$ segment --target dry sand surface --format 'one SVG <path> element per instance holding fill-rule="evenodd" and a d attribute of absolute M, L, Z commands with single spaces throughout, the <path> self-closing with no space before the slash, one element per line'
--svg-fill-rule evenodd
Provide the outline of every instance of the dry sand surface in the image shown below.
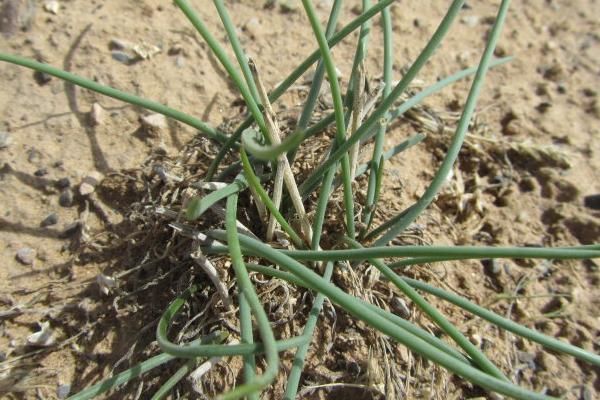
<path fill-rule="evenodd" d="M 0 398 L 56 398 L 69 390 L 72 394 L 159 352 L 153 336 L 157 320 L 176 292 L 178 281 L 166 285 L 168 269 L 187 264 L 171 255 L 161 259 L 164 248 L 145 253 L 111 245 L 127 232 L 130 207 L 150 190 L 136 180 L 156 157 L 174 160 L 196 133 L 192 128 L 171 120 L 159 121 L 153 130 L 141 124 L 146 111 L 7 63 L 0 64 L 0 258 Z M 594 0 L 514 0 L 496 55 L 513 55 L 514 60 L 489 72 L 472 127 L 451 182 L 437 200 L 397 243 L 492 245 L 571 245 L 597 243 L 600 235 L 600 209 L 583 205 L 585 197 L 600 194 L 600 99 L 600 3 Z M 195 115 L 214 126 L 233 127 L 245 110 L 240 96 L 215 57 L 172 1 L 61 0 L 55 14 L 43 0 L 2 0 L 0 51 L 30 57 Z M 599 348 L 600 313 L 598 261 L 499 260 L 493 263 L 467 262 L 427 265 L 412 269 L 409 274 L 458 293 L 520 323 L 597 353 Z M 408 352 L 326 302 L 301 381 L 301 399 L 382 398 L 496 398 Z M 422 107 L 391 126 L 386 141 L 386 149 L 418 132 L 427 133 L 427 140 L 389 161 L 377 220 L 384 221 L 415 201 L 426 188 L 443 156 L 471 83 L 465 79 L 426 101 Z M 598 369 L 517 338 L 448 305 L 430 299 L 517 384 L 546 394 L 573 399 L 591 399 L 600 388 Z M 265 7 L 265 0 L 227 0 L 244 49 L 256 61 L 268 90 L 278 83 L 317 46 L 299 1 L 287 1 L 289 7 Z M 469 1 L 441 47 L 413 84 L 415 90 L 478 62 L 500 1 Z M 399 79 L 406 66 L 417 56 L 442 17 L 449 1 L 401 0 L 392 7 L 394 31 L 394 78 Z M 284 294 L 281 287 L 259 282 L 269 311 L 286 314 L 272 302 L 285 295 L 300 316 L 278 325 L 280 335 L 299 333 L 312 298 L 299 288 Z M 224 359 L 200 385 L 209 399 L 242 379 L 240 359 Z M 148 398 L 178 366 L 170 364 L 111 393 L 107 398 Z M 96 279 L 99 273 L 111 274 L 155 260 L 162 264 L 107 295 L 100 292 Z M 397 293 L 366 269 L 360 294 L 398 312 Z M 282 121 L 293 121 L 299 114 L 309 79 L 300 79 L 293 91 L 274 106 Z M 366 68 L 369 80 L 374 83 L 382 76 L 382 33 L 378 22 L 373 26 Z M 333 50 L 344 88 L 351 70 L 356 33 Z M 210 1 L 190 1 L 219 40 L 224 44 L 226 35 Z M 115 49 L 125 41 L 161 50 L 147 60 L 130 60 L 131 52 Z M 44 348 L 28 345 L 27 337 L 40 329 L 39 323 L 49 322 L 53 344 Z M 407 317 L 426 329 L 440 333 L 409 301 Z M 346 3 L 339 24 L 348 23 L 360 10 L 359 0 Z M 262 398 L 279 399 L 286 381 L 283 373 Z M 314 0 L 322 22 L 326 19 L 332 1 Z M 197 396 L 186 382 L 178 386 L 178 395 Z M 363 200 L 367 179 L 357 181 L 358 201 Z M 319 106 L 323 113 L 331 105 L 325 88 Z M 200 140 L 198 146 L 211 158 L 215 147 Z M 292 353 L 282 354 L 282 372 L 291 366 Z M 333 279 L 342 286 L 352 278 L 340 272 Z M 371 146 L 364 146 L 362 155 L 368 160 Z"/>

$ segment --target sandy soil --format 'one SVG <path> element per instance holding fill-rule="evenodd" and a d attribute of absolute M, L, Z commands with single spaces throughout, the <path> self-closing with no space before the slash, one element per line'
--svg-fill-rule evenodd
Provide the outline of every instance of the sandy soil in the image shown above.
<path fill-rule="evenodd" d="M 154 323 L 171 297 L 145 291 L 138 296 L 161 300 L 147 303 L 142 318 L 131 304 L 115 311 L 112 296 L 102 296 L 95 282 L 100 271 L 115 267 L 114 257 L 101 258 L 76 252 L 83 239 L 78 221 L 85 221 L 87 237 L 100 237 L 110 223 L 119 223 L 127 210 L 127 192 L 121 199 L 79 195 L 79 183 L 93 172 L 113 179 L 120 172 L 138 168 L 151 153 L 161 150 L 174 157 L 195 134 L 191 128 L 172 121 L 157 135 L 147 135 L 139 123 L 142 110 L 12 65 L 0 64 L 0 132 L 8 132 L 9 143 L 0 149 L 0 256 L 3 262 L 0 272 L 0 390 L 13 398 L 55 398 L 60 385 L 71 385 L 71 394 L 127 366 L 129 349 L 138 361 L 155 352 Z M 515 60 L 489 73 L 468 142 L 452 182 L 403 243 L 530 245 L 590 244 L 600 237 L 600 211 L 583 206 L 585 196 L 600 193 L 600 160 L 598 83 L 600 70 L 599 3 L 593 0 L 525 0 L 513 2 L 497 55 L 514 55 Z M 243 112 L 239 96 L 216 59 L 171 1 L 61 1 L 57 15 L 44 9 L 44 1 L 2 0 L 0 51 L 35 58 L 83 76 L 196 115 L 216 127 Z M 439 283 L 524 324 L 598 353 L 600 326 L 597 262 L 500 261 L 500 267 L 477 262 L 440 264 L 415 270 L 412 274 Z M 445 304 L 438 306 L 515 380 L 526 387 L 567 398 L 593 398 L 600 385 L 598 370 L 506 334 Z M 380 221 L 411 204 L 425 190 L 451 133 L 440 128 L 440 120 L 452 128 L 470 86 L 462 81 L 429 101 L 419 113 L 393 126 L 386 142 L 387 148 L 420 130 L 428 133 L 428 140 L 392 161 L 386 173 L 384 206 L 377 211 Z M 291 11 L 263 7 L 264 1 L 227 1 L 233 19 L 240 28 L 242 45 L 259 66 L 268 89 L 274 86 L 317 46 L 299 4 Z M 328 353 L 318 345 L 310 353 L 302 386 L 339 382 L 367 384 L 374 371 L 368 349 L 381 339 L 337 310 L 337 324 L 330 330 L 332 311 L 327 311 L 317 338 L 331 341 Z M 478 62 L 499 1 L 469 1 L 459 20 L 434 58 L 419 76 L 419 87 Z M 396 79 L 407 64 L 416 57 L 441 18 L 448 1 L 434 0 L 427 2 L 403 1 L 393 7 Z M 392 358 L 408 392 L 388 392 L 389 398 L 466 398 L 488 395 L 397 348 Z M 162 50 L 150 59 L 128 64 L 114 58 L 113 39 L 156 46 Z M 305 398 L 381 398 L 376 391 L 342 387 L 304 391 Z M 380 78 L 382 66 L 381 28 L 373 26 L 367 69 L 370 79 Z M 50 322 L 56 345 L 40 349 L 27 345 L 27 338 L 44 321 Z M 191 1 L 217 38 L 226 41 L 214 8 L 205 1 Z M 333 50 L 344 80 L 349 76 L 355 35 Z M 299 98 L 292 96 L 275 106 L 279 112 L 297 116 Z M 359 1 L 348 1 L 340 18 L 343 25 L 355 17 Z M 135 382 L 110 398 L 133 397 L 141 384 Z M 105 110 L 99 124 L 89 122 L 94 102 Z M 150 398 L 147 388 L 160 381 L 160 375 L 142 382 L 142 398 Z M 323 22 L 331 1 L 314 0 Z M 436 329 L 410 306 L 413 320 L 428 328 Z M 281 381 L 267 395 L 277 399 Z M 12 5 L 18 6 L 17 20 L 9 18 Z M 74 192 L 71 205 L 65 190 Z M 37 350 L 40 354 L 19 358 Z"/>

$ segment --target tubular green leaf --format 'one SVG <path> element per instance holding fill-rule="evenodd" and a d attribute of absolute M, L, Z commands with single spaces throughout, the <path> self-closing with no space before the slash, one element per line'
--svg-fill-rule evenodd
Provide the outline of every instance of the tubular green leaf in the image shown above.
<path fill-rule="evenodd" d="M 235 67 L 218 42 L 208 30 L 204 23 L 198 16 L 190 6 L 187 0 L 175 0 L 176 5 L 180 8 L 194 27 L 206 42 L 225 69 L 239 90 L 247 105 L 254 120 L 257 124 L 267 143 L 269 143 L 266 124 L 263 116 L 259 108 L 250 91 L 243 81 Z"/>
<path fill-rule="evenodd" d="M 239 288 L 239 296 L 245 296 L 251 311 L 256 319 L 259 331 L 265 350 L 267 366 L 263 374 L 255 377 L 252 381 L 247 382 L 243 385 L 238 387 L 227 393 L 220 396 L 221 400 L 227 400 L 240 398 L 260 391 L 270 384 L 275 378 L 279 369 L 279 358 L 274 335 L 267 316 L 258 298 L 251 282 L 244 262 L 238 237 L 237 226 L 237 193 L 229 197 L 227 201 L 226 216 L 227 242 L 228 240 L 229 251 Z"/>
<path fill-rule="evenodd" d="M 451 356 L 464 363 L 470 364 L 470 360 L 448 344 L 408 321 L 390 312 L 384 310 L 359 298 L 355 298 L 372 312 L 390 321 L 426 342 Z M 255 264 L 246 264 L 249 270 L 261 273 L 265 275 L 272 276 L 309 289 L 316 290 L 310 284 L 290 273 L 278 270 L 277 269 Z"/>
<path fill-rule="evenodd" d="M 408 347 L 413 351 L 476 384 L 484 388 L 518 399 L 551 399 L 546 396 L 532 392 L 491 376 L 472 367 L 443 352 L 386 319 L 372 312 L 360 302 L 340 289 L 334 286 L 312 271 L 280 251 L 275 250 L 260 242 L 248 237 L 240 236 L 239 239 L 242 247 L 269 260 L 274 263 L 279 265 L 311 285 L 316 290 L 323 293 L 333 302 L 341 306 L 350 314 Z M 219 240 L 226 240 L 226 235 L 221 231 L 213 231 L 210 235 Z"/>
<path fill-rule="evenodd" d="M 477 101 L 480 90 L 483 85 L 484 79 L 493 56 L 493 53 L 500 36 L 510 1 L 504 0 L 501 5 L 495 23 L 489 36 L 488 41 L 476 74 L 463 111 L 454 136 L 444 159 L 441 165 L 437 171 L 430 185 L 420 199 L 407 211 L 405 215 L 380 238 L 374 243 L 377 245 L 383 245 L 388 243 L 413 222 L 429 205 L 433 200 L 445 182 L 457 158 L 467 133 L 468 127 L 476 106 Z"/>
<path fill-rule="evenodd" d="M 375 259 L 368 259 L 370 263 L 376 267 L 380 272 L 409 298 L 461 347 L 482 370 L 495 377 L 502 380 L 508 381 L 501 371 L 474 345 L 460 333 L 458 329 L 451 323 L 434 307 L 430 304 L 399 276 L 390 269 L 389 267 L 379 260 Z M 345 242 L 354 248 L 362 250 L 362 246 L 354 240 L 349 238 L 345 238 Z"/>
<path fill-rule="evenodd" d="M 234 180 L 234 182 L 221 189 L 214 191 L 203 197 L 195 197 L 190 200 L 187 206 L 186 213 L 186 220 L 193 221 L 197 219 L 207 210 L 219 201 L 235 193 L 237 193 L 245 189 L 248 186 L 243 177 L 239 176 Z"/>
<path fill-rule="evenodd" d="M 299 131 L 295 132 L 288 136 L 280 143 L 276 145 L 264 145 L 259 142 L 258 132 L 251 128 L 247 128 L 242 135 L 242 142 L 245 149 L 256 158 L 262 160 L 276 160 L 279 155 L 296 147 L 304 140 L 305 136 L 304 132 Z"/>
<path fill-rule="evenodd" d="M 164 353 L 153 357 L 137 365 L 110 378 L 104 380 L 68 398 L 68 400 L 86 400 L 91 399 L 107 391 L 117 387 L 129 381 L 138 377 L 151 370 L 176 358 L 174 355 Z M 216 341 L 222 341 L 224 337 L 221 332 L 215 332 L 194 341 L 189 344 L 191 346 L 197 346 L 202 345 Z"/>
<path fill-rule="evenodd" d="M 459 307 L 504 329 L 520 336 L 540 344 L 545 347 L 553 350 L 565 353 L 598 367 L 600 366 L 600 356 L 588 352 L 582 349 L 565 342 L 563 342 L 516 323 L 489 310 L 475 304 L 462 297 L 425 283 L 409 278 L 405 278 L 406 282 L 415 288 L 445 300 L 458 306 Z"/>
<path fill-rule="evenodd" d="M 156 102 L 139 97 L 108 86 L 101 85 L 93 81 L 62 70 L 43 63 L 17 56 L 0 53 L 0 60 L 25 67 L 51 75 L 76 85 L 119 100 L 162 114 L 197 129 L 208 137 L 223 143 L 229 138 L 222 133 L 206 123 L 194 117 Z"/>
<path fill-rule="evenodd" d="M 421 53 L 400 81 L 392 91 L 374 111 L 371 115 L 352 136 L 339 146 L 337 150 L 321 165 L 312 174 L 300 187 L 301 195 L 306 196 L 310 192 L 307 188 L 311 188 L 315 181 L 319 182 L 324 172 L 343 157 L 351 146 L 356 143 L 365 135 L 377 124 L 381 122 L 387 111 L 406 89 L 437 48 L 464 4 L 464 0 L 454 0 L 436 31 Z"/>
<path fill-rule="evenodd" d="M 340 145 L 345 139 L 345 121 L 343 103 L 335 66 L 332 58 L 327 40 L 322 30 L 313 6 L 311 0 L 302 0 L 307 15 L 319 45 L 329 80 L 334 105 L 337 131 L 336 132 L 336 142 Z M 344 197 L 344 209 L 346 216 L 346 229 L 350 237 L 355 237 L 354 218 L 354 203 L 350 172 L 350 166 L 347 153 L 341 157 L 342 173 L 342 177 Z M 330 167 L 335 169 L 335 163 Z"/>

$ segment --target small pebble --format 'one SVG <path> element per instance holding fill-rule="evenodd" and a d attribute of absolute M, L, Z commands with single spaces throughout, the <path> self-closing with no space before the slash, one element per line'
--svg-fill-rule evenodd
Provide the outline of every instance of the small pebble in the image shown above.
<path fill-rule="evenodd" d="M 129 65 L 133 64 L 136 60 L 136 58 L 129 55 L 129 54 L 119 51 L 113 51 L 112 50 L 111 55 L 113 59 L 124 64 Z"/>
<path fill-rule="evenodd" d="M 493 274 L 497 275 L 501 273 L 502 271 L 502 266 L 499 260 L 497 259 L 492 259 L 491 262 L 491 270 Z"/>
<path fill-rule="evenodd" d="M 53 225 L 55 225 L 58 221 L 58 215 L 55 213 L 51 213 L 42 220 L 40 224 L 41 227 L 47 227 Z"/>
<path fill-rule="evenodd" d="M 36 251 L 34 249 L 25 247 L 26 248 L 22 248 L 17 251 L 16 257 L 18 261 L 25 265 L 32 265 L 34 261 L 36 255 Z"/>
<path fill-rule="evenodd" d="M 185 66 L 185 57 L 182 55 L 178 55 L 175 59 L 175 64 L 177 68 L 181 68 Z"/>
<path fill-rule="evenodd" d="M 104 178 L 103 174 L 97 171 L 91 171 L 82 179 L 82 183 L 86 183 L 94 187 L 98 185 Z"/>
<path fill-rule="evenodd" d="M 289 0 L 282 0 L 280 3 L 280 8 L 283 13 L 289 13 L 296 12 L 299 8 L 295 1 Z"/>
<path fill-rule="evenodd" d="M 71 186 L 71 184 L 70 179 L 65 177 L 58 180 L 57 180 L 55 184 L 58 189 L 65 189 Z"/>
<path fill-rule="evenodd" d="M 12 140 L 12 139 L 11 135 L 7 132 L 0 132 L 0 150 L 9 146 Z"/>
<path fill-rule="evenodd" d="M 55 0 L 49 0 L 44 3 L 44 10 L 55 15 L 57 15 L 59 11 L 60 7 L 60 5 L 59 1 Z"/>
<path fill-rule="evenodd" d="M 251 38 L 255 38 L 259 35 L 260 31 L 261 25 L 258 19 L 256 18 L 252 18 L 246 22 L 244 26 L 244 31 L 248 33 L 248 34 Z"/>
<path fill-rule="evenodd" d="M 40 177 L 44 176 L 48 174 L 48 172 L 46 168 L 41 168 L 37 170 L 34 173 L 35 176 Z"/>
<path fill-rule="evenodd" d="M 73 194 L 71 190 L 67 188 L 67 189 L 63 190 L 60 195 L 59 198 L 59 204 L 63 207 L 71 207 L 73 204 Z"/>
<path fill-rule="evenodd" d="M 27 156 L 28 162 L 33 163 L 37 161 L 41 158 L 41 154 L 35 147 L 31 147 L 31 148 L 27 150 Z"/>
<path fill-rule="evenodd" d="M 71 385 L 69 384 L 62 384 L 57 386 L 57 396 L 59 399 L 63 399 L 67 398 L 71 390 Z"/>
<path fill-rule="evenodd" d="M 94 192 L 95 188 L 94 186 L 88 183 L 84 182 L 82 182 L 79 187 L 79 192 L 82 196 L 86 196 Z"/>
<path fill-rule="evenodd" d="M 89 122 L 90 126 L 96 126 L 101 125 L 104 120 L 105 116 L 105 112 L 103 108 L 96 101 L 92 106 L 89 115 Z"/>
<path fill-rule="evenodd" d="M 469 15 L 462 18 L 461 21 L 463 23 L 467 26 L 472 28 L 473 27 L 477 26 L 479 23 L 480 18 L 476 15 Z"/>
<path fill-rule="evenodd" d="M 79 188 L 79 192 L 82 196 L 86 196 L 94 192 L 97 185 L 101 182 L 104 177 L 102 174 L 96 171 L 92 171 L 85 176 L 80 184 Z"/>
<path fill-rule="evenodd" d="M 156 114 L 145 115 L 140 117 L 140 121 L 142 125 L 145 129 L 148 134 L 153 136 L 158 134 L 166 128 L 167 124 L 165 116 L 161 114 L 156 113 Z"/>

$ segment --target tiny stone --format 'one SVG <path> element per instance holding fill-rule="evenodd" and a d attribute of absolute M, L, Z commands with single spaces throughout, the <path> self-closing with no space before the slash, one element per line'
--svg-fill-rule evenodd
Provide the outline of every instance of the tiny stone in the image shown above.
<path fill-rule="evenodd" d="M 111 55 L 113 59 L 124 64 L 129 65 L 133 64 L 136 60 L 135 58 L 126 53 L 119 51 L 112 51 Z"/>
<path fill-rule="evenodd" d="M 33 163 L 41 158 L 41 154 L 35 147 L 31 147 L 27 152 L 28 156 L 28 162 Z"/>
<path fill-rule="evenodd" d="M 57 396 L 59 399 L 63 399 L 67 398 L 71 390 L 71 385 L 69 384 L 62 384 L 57 387 Z"/>
<path fill-rule="evenodd" d="M 140 121 L 142 125 L 145 129 L 148 134 L 155 135 L 161 132 L 160 131 L 165 129 L 167 125 L 165 116 L 161 114 L 151 114 L 149 115 L 141 116 Z"/>
<path fill-rule="evenodd" d="M 41 177 L 48 174 L 48 172 L 46 168 L 40 168 L 34 172 L 34 175 L 38 177 Z"/>
<path fill-rule="evenodd" d="M 26 248 L 22 248 L 17 251 L 16 257 L 18 261 L 25 265 L 32 265 L 34 261 L 36 255 L 36 251 L 34 249 L 25 247 Z"/>
<path fill-rule="evenodd" d="M 103 121 L 105 116 L 105 112 L 103 108 L 96 101 L 92 106 L 89 115 L 89 122 L 90 126 L 96 126 L 101 125 Z"/>
<path fill-rule="evenodd" d="M 502 266 L 499 260 L 497 259 L 492 259 L 491 263 L 492 267 L 492 273 L 496 275 L 500 274 L 502 271 Z"/>
<path fill-rule="evenodd" d="M 42 86 L 46 84 L 52 80 L 52 76 L 43 72 L 37 71 L 35 71 L 33 76 L 35 80 L 38 85 Z"/>
<path fill-rule="evenodd" d="M 244 29 L 248 34 L 251 38 L 255 38 L 259 35 L 261 25 L 258 19 L 256 18 L 250 18 L 252 19 L 248 20 L 244 26 Z"/>
<path fill-rule="evenodd" d="M 62 232 L 61 235 L 62 238 L 67 238 L 74 235 L 75 234 L 80 230 L 81 225 L 80 221 L 74 221 L 65 227 Z"/>
<path fill-rule="evenodd" d="M 73 194 L 71 190 L 70 189 L 66 189 L 60 194 L 59 199 L 59 204 L 63 207 L 68 207 L 72 206 L 73 202 Z"/>
<path fill-rule="evenodd" d="M 65 189 L 69 187 L 70 187 L 71 184 L 69 178 L 65 178 L 67 177 L 57 180 L 55 184 L 57 188 L 61 189 Z"/>
<path fill-rule="evenodd" d="M 95 171 L 91 171 L 82 179 L 82 183 L 86 183 L 94 187 L 96 187 L 104 178 L 104 176 L 99 172 Z"/>
<path fill-rule="evenodd" d="M 58 222 L 58 215 L 55 213 L 51 213 L 42 220 L 40 224 L 41 227 L 45 227 L 49 226 L 54 225 Z"/>
<path fill-rule="evenodd" d="M 55 15 L 57 15 L 59 11 L 60 7 L 59 1 L 55 0 L 50 0 L 45 2 L 44 6 L 44 10 Z"/>
<path fill-rule="evenodd" d="M 181 55 L 178 55 L 175 59 L 175 64 L 177 68 L 181 68 L 185 66 L 185 57 Z"/>
<path fill-rule="evenodd" d="M 469 15 L 462 18 L 461 21 L 463 23 L 467 26 L 472 28 L 478 25 L 480 19 L 479 16 L 475 15 Z"/>
<path fill-rule="evenodd" d="M 289 0 L 283 0 L 280 5 L 281 11 L 284 13 L 289 13 L 294 12 L 298 10 L 298 6 L 295 3 L 295 1 Z"/>
<path fill-rule="evenodd" d="M 7 132 L 0 132 L 0 150 L 9 146 L 12 140 L 12 139 L 11 135 Z"/>
<path fill-rule="evenodd" d="M 94 192 L 95 189 L 93 185 L 92 185 L 88 183 L 84 182 L 80 184 L 79 188 L 79 192 L 82 196 L 86 196 Z"/>

